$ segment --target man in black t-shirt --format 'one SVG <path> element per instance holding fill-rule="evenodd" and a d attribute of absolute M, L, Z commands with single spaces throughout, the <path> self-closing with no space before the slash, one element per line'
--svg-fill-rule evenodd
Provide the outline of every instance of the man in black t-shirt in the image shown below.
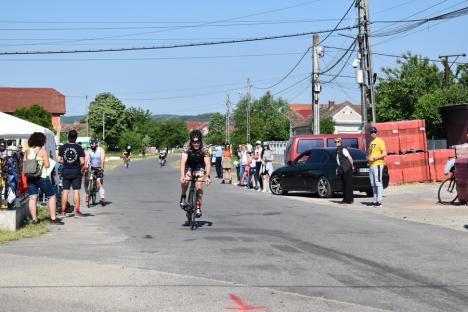
<path fill-rule="evenodd" d="M 81 178 L 81 167 L 84 163 L 85 154 L 83 148 L 78 144 L 76 142 L 78 134 L 76 130 L 71 130 L 68 134 L 68 141 L 70 141 L 59 148 L 59 162 L 63 164 L 63 171 L 62 176 L 63 184 L 63 188 L 61 204 L 61 212 L 63 216 L 65 213 L 65 208 L 68 201 L 68 194 L 71 186 L 73 189 L 73 194 L 75 211 L 75 215 L 80 215 L 80 200 Z"/>

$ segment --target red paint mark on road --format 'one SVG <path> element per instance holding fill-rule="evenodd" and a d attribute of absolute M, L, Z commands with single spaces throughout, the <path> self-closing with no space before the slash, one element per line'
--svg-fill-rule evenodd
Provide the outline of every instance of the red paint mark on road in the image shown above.
<path fill-rule="evenodd" d="M 239 306 L 235 308 L 225 308 L 225 310 L 233 310 L 246 311 L 261 310 L 265 310 L 270 308 L 263 306 L 252 306 L 245 303 L 244 303 L 242 299 L 238 297 L 233 294 L 229 294 L 229 298 L 236 304 Z"/>

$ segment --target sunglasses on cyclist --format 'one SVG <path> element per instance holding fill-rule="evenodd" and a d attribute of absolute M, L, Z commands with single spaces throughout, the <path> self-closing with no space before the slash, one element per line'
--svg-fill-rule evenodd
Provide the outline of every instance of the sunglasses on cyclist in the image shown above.
<path fill-rule="evenodd" d="M 195 145 L 199 145 L 202 143 L 199 141 L 192 141 L 192 144 Z"/>

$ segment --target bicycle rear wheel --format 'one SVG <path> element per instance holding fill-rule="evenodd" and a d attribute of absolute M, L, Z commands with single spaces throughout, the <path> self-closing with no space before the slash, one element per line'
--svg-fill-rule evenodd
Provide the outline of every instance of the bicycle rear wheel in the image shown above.
<path fill-rule="evenodd" d="M 196 218 L 195 207 L 195 189 L 194 182 L 191 183 L 190 188 L 188 199 L 189 210 L 187 211 L 191 212 L 188 214 L 189 219 L 188 220 L 191 226 L 192 231 L 193 230 L 197 228 Z"/>
<path fill-rule="evenodd" d="M 444 204 L 452 204 L 456 201 L 457 197 L 456 184 L 454 177 L 450 177 L 441 183 L 441 184 L 438 191 L 438 197 L 439 203 Z"/>

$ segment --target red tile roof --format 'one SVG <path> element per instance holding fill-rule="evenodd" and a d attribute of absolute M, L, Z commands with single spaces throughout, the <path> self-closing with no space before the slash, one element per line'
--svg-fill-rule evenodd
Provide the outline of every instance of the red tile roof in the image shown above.
<path fill-rule="evenodd" d="M 185 121 L 185 122 L 187 129 L 199 129 L 199 130 L 210 123 L 206 122 L 190 121 Z"/>
<path fill-rule="evenodd" d="M 30 108 L 34 104 L 38 104 L 50 113 L 62 115 L 66 113 L 65 98 L 63 94 L 52 88 L 0 88 L 0 111 L 8 113 L 13 113 L 16 109 L 24 107 Z"/>

